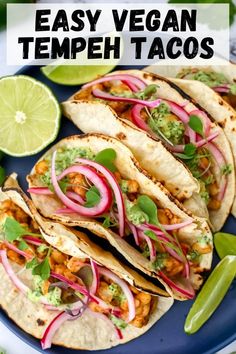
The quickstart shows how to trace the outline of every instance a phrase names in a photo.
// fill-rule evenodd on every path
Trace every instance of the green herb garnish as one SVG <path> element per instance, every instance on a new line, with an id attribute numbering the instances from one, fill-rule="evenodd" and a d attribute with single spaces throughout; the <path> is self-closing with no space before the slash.
<path id="1" fill-rule="evenodd" d="M 100 194 L 98 190 L 95 186 L 92 186 L 86 193 L 86 203 L 83 205 L 88 208 L 93 207 L 98 204 L 101 198 Z"/>
<path id="2" fill-rule="evenodd" d="M 141 210 L 148 216 L 149 222 L 150 223 L 154 225 L 159 225 L 158 219 L 157 215 L 158 215 L 157 207 L 153 200 L 149 197 L 145 195 L 142 195 L 138 197 L 137 202 L 138 205 Z"/>
<path id="3" fill-rule="evenodd" d="M 188 124 L 191 129 L 202 136 L 203 136 L 203 124 L 201 120 L 198 116 L 194 115 L 190 115 Z"/>
<path id="4" fill-rule="evenodd" d="M 10 217 L 7 217 L 4 223 L 3 228 L 4 233 L 7 241 L 12 242 L 16 240 L 21 241 L 21 238 L 25 235 L 40 236 L 42 235 L 30 232 L 18 222 L 14 219 Z"/>
<path id="5" fill-rule="evenodd" d="M 117 169 L 114 163 L 115 160 L 117 155 L 115 150 L 111 148 L 108 148 L 101 151 L 97 154 L 94 161 L 102 165 L 108 169 L 112 172 L 115 172 Z"/>

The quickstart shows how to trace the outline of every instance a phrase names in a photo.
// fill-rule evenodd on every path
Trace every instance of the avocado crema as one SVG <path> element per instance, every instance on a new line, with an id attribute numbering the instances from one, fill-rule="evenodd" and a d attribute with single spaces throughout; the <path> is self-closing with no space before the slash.
<path id="1" fill-rule="evenodd" d="M 75 163 L 71 156 L 83 154 L 89 159 L 97 160 L 97 156 L 99 155 L 101 163 L 112 169 L 113 174 L 121 189 L 125 210 L 125 217 L 126 221 L 125 232 L 125 240 L 139 251 L 143 257 L 147 258 L 151 262 L 151 266 L 157 273 L 161 270 L 170 278 L 175 277 L 182 274 L 186 260 L 186 258 L 192 261 L 192 266 L 197 268 L 201 259 L 201 255 L 212 252 L 212 245 L 210 240 L 206 241 L 203 234 L 199 236 L 195 243 L 186 243 L 178 240 L 179 229 L 176 231 L 173 226 L 169 232 L 163 229 L 162 225 L 168 226 L 181 223 L 180 218 L 175 215 L 167 208 L 162 208 L 157 200 L 153 200 L 150 196 L 140 193 L 140 187 L 137 180 L 125 179 L 115 166 L 115 151 L 111 149 L 107 149 L 100 151 L 96 156 L 90 149 L 80 148 L 77 149 L 59 148 L 56 161 L 56 169 L 60 174 L 61 170 L 61 159 L 65 164 L 63 168 L 68 167 L 68 163 L 72 165 Z M 80 173 L 67 174 L 67 180 L 63 183 L 64 193 L 72 191 L 76 193 L 84 199 L 85 205 L 93 206 L 97 204 L 101 197 L 97 189 Z M 106 228 L 109 228 L 119 234 L 119 222 L 117 206 L 114 196 L 112 204 L 105 214 L 99 215 L 95 218 Z M 51 156 L 46 156 L 44 159 L 38 162 L 35 167 L 35 171 L 45 186 L 51 187 L 50 173 L 51 165 Z M 161 232 L 162 237 L 158 238 L 154 232 L 158 228 L 157 236 Z M 166 249 L 172 249 L 173 252 L 166 252 Z M 104 155 L 104 159 L 100 158 Z"/>
<path id="2" fill-rule="evenodd" d="M 201 82 L 208 86 L 220 94 L 224 100 L 228 103 L 236 110 L 236 83 L 230 83 L 224 74 L 213 71 L 207 70 L 202 70 L 195 68 L 187 68 L 181 70 L 176 77 L 182 79 L 192 80 L 196 80 Z"/>
<path id="3" fill-rule="evenodd" d="M 106 100 L 105 102 L 122 118 L 130 120 L 140 128 L 145 130 L 155 137 L 158 137 L 173 153 L 177 157 L 189 168 L 193 176 L 199 180 L 200 184 L 200 195 L 210 211 L 215 211 L 220 209 L 222 204 L 221 193 L 222 180 L 226 178 L 231 172 L 233 166 L 225 165 L 222 169 L 221 174 L 216 176 L 216 172 L 215 168 L 216 164 L 215 158 L 207 147 L 207 144 L 197 148 L 191 140 L 188 133 L 192 129 L 199 140 L 205 139 L 201 119 L 197 116 L 196 109 L 195 111 L 191 127 L 189 122 L 185 123 L 175 114 L 172 112 L 170 104 L 176 103 L 165 100 L 155 107 L 151 108 L 143 107 L 139 113 L 141 118 L 144 122 L 144 126 L 138 124 L 133 120 L 132 111 L 134 105 L 124 101 Z M 93 89 L 95 88 L 115 96 L 133 98 L 144 100 L 153 101 L 158 99 L 158 85 L 154 84 L 150 84 L 143 90 L 136 92 L 132 92 L 125 84 L 120 82 L 109 81 L 101 83 L 79 91 L 74 97 L 78 100 L 84 99 L 93 100 L 98 100 L 93 95 Z M 209 82 L 213 85 L 223 83 L 226 79 L 220 74 L 211 74 L 199 71 L 190 75 L 194 75 L 195 79 L 199 78 L 203 81 Z M 236 84 L 229 85 L 231 92 L 230 97 L 236 93 Z M 184 147 L 181 153 L 177 153 L 180 146 Z M 186 71 L 183 75 L 189 75 L 190 73 Z M 179 108 L 184 110 L 184 106 Z M 210 131 L 209 134 L 214 134 Z"/>
<path id="4" fill-rule="evenodd" d="M 86 285 L 80 276 L 80 271 L 83 267 L 88 273 L 87 278 L 91 280 L 92 274 L 89 258 L 76 258 L 63 253 L 51 246 L 43 239 L 37 226 L 33 220 L 20 208 L 10 200 L 6 200 L 1 203 L 0 210 L 1 232 L 0 250 L 6 250 L 8 259 L 19 277 L 22 271 L 30 272 L 29 279 L 32 279 L 29 290 L 26 295 L 32 302 L 40 302 L 47 305 L 51 309 L 57 310 L 72 311 L 74 304 L 81 300 L 93 311 L 102 313 L 110 318 L 116 327 L 123 329 L 127 326 L 127 319 L 129 310 L 127 299 L 121 287 L 112 280 L 106 276 L 101 274 L 96 292 L 86 300 L 86 295 L 79 291 L 68 285 L 72 282 L 77 286 L 87 290 L 91 284 Z M 133 320 L 129 324 L 140 328 L 147 324 L 154 303 L 153 297 L 149 294 L 143 293 L 127 283 L 128 286 L 131 291 L 134 298 L 136 310 L 136 314 Z M 60 280 L 60 276 L 67 278 L 67 283 Z M 84 270 L 83 277 L 86 274 Z"/>

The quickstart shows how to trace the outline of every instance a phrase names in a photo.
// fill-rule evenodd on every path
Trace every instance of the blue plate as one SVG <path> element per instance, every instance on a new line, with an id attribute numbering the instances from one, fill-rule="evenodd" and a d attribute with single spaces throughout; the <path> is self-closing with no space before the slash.
<path id="1" fill-rule="evenodd" d="M 144 335 L 128 343 L 106 351 L 97 351 L 97 353 L 103 354 L 134 354 L 138 353 L 153 354 L 183 354 L 187 353 L 196 354 L 207 354 L 214 353 L 236 339 L 236 285 L 235 281 L 224 300 L 216 312 L 203 328 L 197 333 L 190 336 L 184 333 L 184 325 L 185 319 L 192 304 L 192 301 L 176 302 L 167 314 L 159 321 Z M 8 174 L 15 171 L 19 174 L 19 180 L 24 189 L 26 189 L 26 184 L 25 177 L 30 171 L 37 159 L 45 152 L 41 152 L 40 154 L 29 157 L 22 158 L 4 157 L 2 162 Z M 53 91 L 59 101 L 64 100 L 74 93 L 78 87 L 68 87 L 55 84 L 46 79 L 41 73 L 39 67 L 28 67 L 23 69 L 20 73 L 34 77 L 47 84 Z M 41 348 L 40 342 L 24 332 L 15 325 L 7 316 L 3 311 L 0 311 L 0 319 L 8 328 L 24 341 L 34 348 L 44 353 Z M 70 122 L 66 119 L 62 117 L 61 127 L 57 141 L 67 136 L 79 133 L 78 129 Z M 62 347 L 55 346 L 45 352 L 55 354 L 87 354 L 87 351 L 80 351 L 70 350 Z M 230 216 L 223 230 L 227 232 L 235 233 L 236 225 L 236 221 Z M 219 260 L 215 255 L 214 264 Z"/>

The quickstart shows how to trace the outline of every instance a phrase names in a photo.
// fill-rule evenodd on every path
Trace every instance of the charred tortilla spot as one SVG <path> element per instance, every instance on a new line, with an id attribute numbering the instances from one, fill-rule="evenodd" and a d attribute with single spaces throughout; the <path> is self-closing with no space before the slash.
<path id="1" fill-rule="evenodd" d="M 223 128 L 225 128 L 226 123 L 226 119 L 222 120 L 224 121 L 218 122 L 218 125 Z"/>
<path id="2" fill-rule="evenodd" d="M 220 105 L 223 105 L 223 100 L 219 99 L 218 102 Z"/>
<path id="3" fill-rule="evenodd" d="M 121 132 L 117 134 L 116 133 L 116 137 L 121 140 L 125 140 L 126 139 L 126 135 L 122 132 Z"/>
<path id="4" fill-rule="evenodd" d="M 45 325 L 45 321 L 39 318 L 38 317 L 37 322 L 38 326 L 44 326 Z"/>
<path id="5" fill-rule="evenodd" d="M 235 116 L 233 115 L 231 115 L 230 118 L 230 120 L 235 120 Z"/>

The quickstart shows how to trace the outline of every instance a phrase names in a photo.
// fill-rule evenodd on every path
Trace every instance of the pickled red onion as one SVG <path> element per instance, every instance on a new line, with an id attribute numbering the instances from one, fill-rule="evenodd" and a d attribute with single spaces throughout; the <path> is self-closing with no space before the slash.
<path id="1" fill-rule="evenodd" d="M 118 211 L 119 225 L 119 233 L 122 238 L 124 236 L 125 226 L 125 210 L 122 192 L 120 187 L 113 174 L 105 167 L 93 161 L 82 158 L 78 158 L 76 161 L 82 164 L 88 165 L 94 168 L 101 173 L 102 173 L 110 185 L 114 193 Z"/>
<path id="2" fill-rule="evenodd" d="M 106 100 L 115 101 L 125 102 L 137 104 L 141 104 L 144 106 L 151 108 L 153 108 L 159 105 L 161 101 L 160 99 L 152 100 L 154 101 L 143 100 L 135 98 L 130 98 L 119 96 L 115 96 L 103 91 L 99 89 L 93 89 L 93 91 L 92 92 L 95 97 Z"/>
<path id="3" fill-rule="evenodd" d="M 4 269 L 13 283 L 16 287 L 19 290 L 26 295 L 30 290 L 17 276 L 14 271 L 7 257 L 7 252 L 4 250 L 0 250 L 0 252 L 1 262 L 4 268 Z"/>
<path id="4" fill-rule="evenodd" d="M 96 216 L 101 214 L 108 210 L 111 205 L 112 201 L 112 194 L 110 189 L 106 182 L 96 172 L 90 168 L 86 166 L 78 165 L 72 166 L 63 171 L 57 179 L 55 168 L 56 150 L 53 154 L 52 161 L 51 176 L 52 182 L 55 192 L 60 200 L 62 201 L 65 206 L 84 216 Z M 78 204 L 73 201 L 66 196 L 62 191 L 58 183 L 58 180 L 62 179 L 68 174 L 73 172 L 80 173 L 86 176 L 97 188 L 101 196 L 101 198 L 97 205 L 93 207 L 89 208 Z"/>
<path id="5" fill-rule="evenodd" d="M 98 268 L 99 274 L 104 276 L 110 279 L 118 285 L 119 285 L 123 292 L 126 298 L 127 299 L 129 312 L 127 322 L 129 322 L 133 320 L 135 316 L 136 313 L 135 308 L 134 298 L 132 293 L 126 282 L 109 270 L 105 268 L 98 266 Z"/>
<path id="6" fill-rule="evenodd" d="M 121 81 L 127 85 L 131 90 L 137 92 L 137 91 L 145 89 L 146 85 L 144 81 L 137 77 L 129 74 L 113 74 L 115 75 L 110 75 L 102 77 L 98 79 L 85 84 L 85 85 L 82 86 L 82 89 L 86 89 L 94 85 L 109 81 L 117 80 Z"/>

